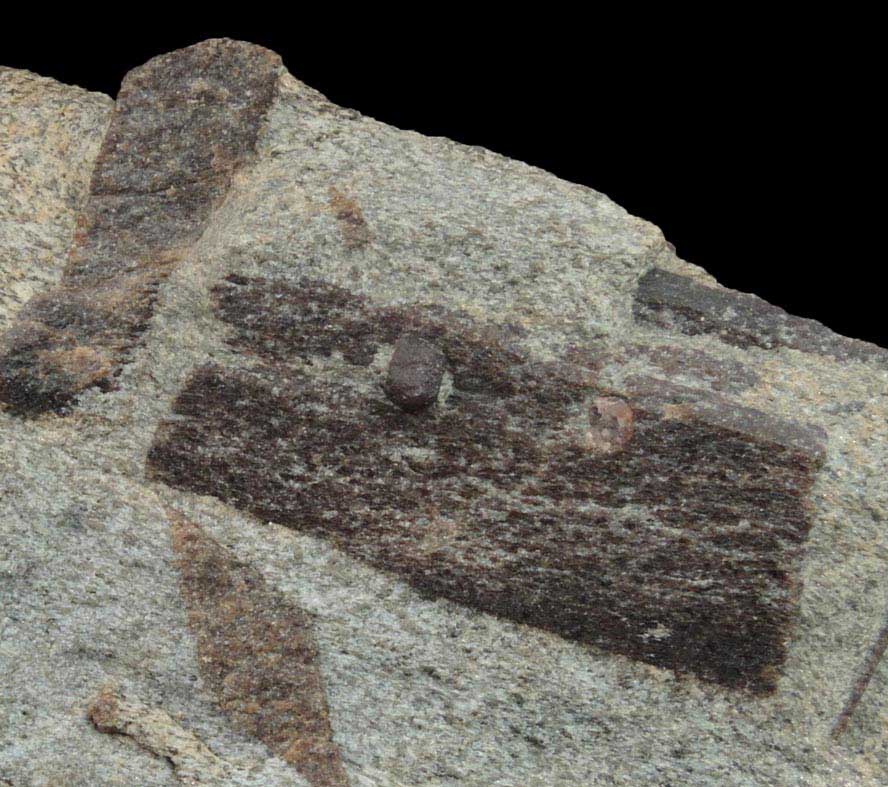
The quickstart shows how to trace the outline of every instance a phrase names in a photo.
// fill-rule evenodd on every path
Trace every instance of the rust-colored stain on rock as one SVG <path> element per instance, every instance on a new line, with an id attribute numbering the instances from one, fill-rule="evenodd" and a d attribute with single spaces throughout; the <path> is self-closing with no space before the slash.
<path id="1" fill-rule="evenodd" d="M 98 731 L 105 733 L 122 733 L 122 727 L 117 717 L 117 696 L 111 688 L 106 687 L 102 689 L 89 705 L 87 712 L 87 718 Z"/>
<path id="2" fill-rule="evenodd" d="M 621 450 L 631 439 L 633 431 L 633 413 L 631 408 L 622 398 L 609 396 L 600 396 L 594 398 L 589 409 L 589 429 L 586 435 L 586 443 L 590 450 L 608 453 Z"/>
<path id="3" fill-rule="evenodd" d="M 838 739 L 845 733 L 876 671 L 888 648 L 888 621 L 886 621 L 878 632 L 875 642 L 871 645 L 859 675 L 853 686 L 846 702 L 835 721 L 831 733 L 834 739 Z"/>
<path id="4" fill-rule="evenodd" d="M 310 615 L 267 586 L 259 573 L 241 562 L 192 521 L 175 512 L 170 512 L 172 546 L 181 577 L 181 590 L 188 612 L 188 622 L 197 639 L 197 661 L 203 680 L 215 694 L 220 706 L 240 729 L 263 742 L 275 754 L 294 766 L 313 787 L 343 787 L 349 784 L 333 737 Z"/>
<path id="5" fill-rule="evenodd" d="M 348 195 L 335 187 L 331 186 L 328 191 L 329 197 L 329 207 L 339 224 L 346 247 L 350 249 L 358 249 L 368 244 L 372 238 L 362 211 L 356 199 Z"/>

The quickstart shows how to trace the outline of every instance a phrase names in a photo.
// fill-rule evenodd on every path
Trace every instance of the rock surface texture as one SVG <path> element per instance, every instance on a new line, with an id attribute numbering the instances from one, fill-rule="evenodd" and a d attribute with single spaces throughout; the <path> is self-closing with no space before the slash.
<path id="1" fill-rule="evenodd" d="M 679 259 L 657 228 L 628 214 L 601 194 L 484 150 L 403 132 L 332 104 L 288 74 L 275 54 L 250 44 L 214 39 L 155 59 L 127 75 L 116 102 L 26 73 L 0 70 L 0 785 L 218 785 L 584 787 L 588 785 L 876 785 L 888 782 L 888 476 L 888 352 L 719 285 L 705 272 Z"/>

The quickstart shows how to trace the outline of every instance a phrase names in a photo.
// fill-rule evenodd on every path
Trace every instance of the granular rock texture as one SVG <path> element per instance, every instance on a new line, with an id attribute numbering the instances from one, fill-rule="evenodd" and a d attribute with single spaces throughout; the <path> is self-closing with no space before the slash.
<path id="1" fill-rule="evenodd" d="M 63 85 L 25 71 L 0 68 L 0 252 L 0 329 L 6 328 L 23 304 L 38 290 L 58 281 L 62 270 L 58 260 L 63 258 L 72 240 L 76 219 L 86 198 L 91 174 L 108 122 L 113 102 L 106 96 Z"/>
<path id="2" fill-rule="evenodd" d="M 0 784 L 276 785 L 577 787 L 591 785 L 880 785 L 888 782 L 888 475 L 888 369 L 886 351 L 719 285 L 702 270 L 678 258 L 659 230 L 596 192 L 487 151 L 392 128 L 331 103 L 287 74 L 276 55 L 251 44 L 215 39 L 156 58 L 127 76 L 116 101 L 6 68 L 0 74 Z"/>
<path id="3" fill-rule="evenodd" d="M 180 726 L 165 712 L 129 699 L 112 685 L 103 688 L 89 705 L 86 716 L 97 731 L 111 735 L 126 736 L 151 753 L 167 760 L 181 780 L 194 784 L 207 783 L 224 783 L 232 778 L 230 766 L 218 757 L 196 737 Z"/>

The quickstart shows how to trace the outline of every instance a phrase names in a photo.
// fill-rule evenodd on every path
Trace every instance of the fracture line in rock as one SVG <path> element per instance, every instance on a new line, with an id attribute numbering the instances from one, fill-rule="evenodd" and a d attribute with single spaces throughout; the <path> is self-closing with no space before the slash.
<path id="1" fill-rule="evenodd" d="M 859 675 L 842 710 L 837 717 L 831 732 L 832 736 L 837 739 L 846 731 L 855 712 L 865 693 L 882 658 L 888 648 L 888 619 L 886 619 L 867 655 Z"/>

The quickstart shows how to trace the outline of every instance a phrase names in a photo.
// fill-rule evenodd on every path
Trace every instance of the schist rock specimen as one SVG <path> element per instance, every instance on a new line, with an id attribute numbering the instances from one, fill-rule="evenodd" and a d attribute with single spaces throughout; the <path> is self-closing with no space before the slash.
<path id="1" fill-rule="evenodd" d="M 595 192 L 481 149 L 400 131 L 332 104 L 288 74 L 276 54 L 249 43 L 213 39 L 154 59 L 127 75 L 116 101 L 16 70 L 0 69 L 0 426 L 0 783 L 410 785 L 880 784 L 888 781 L 888 559 L 886 443 L 888 424 L 888 352 L 729 289 L 677 256 L 660 231 Z"/>

